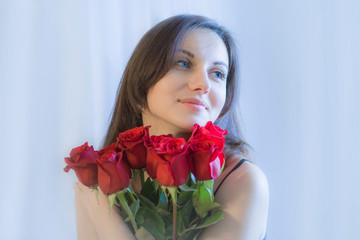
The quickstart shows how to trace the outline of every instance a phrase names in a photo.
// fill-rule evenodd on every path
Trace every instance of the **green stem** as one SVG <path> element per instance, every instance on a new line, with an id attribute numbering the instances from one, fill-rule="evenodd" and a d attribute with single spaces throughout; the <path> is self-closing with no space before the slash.
<path id="1" fill-rule="evenodd" d="M 132 202 L 136 202 L 137 201 L 134 196 L 133 193 L 135 191 L 130 191 L 130 188 L 127 192 L 128 196 L 131 198 Z"/>
<path id="2" fill-rule="evenodd" d="M 140 172 L 141 183 L 141 187 L 143 187 L 145 182 L 144 179 L 144 175 L 145 169 L 141 169 Z"/>
<path id="3" fill-rule="evenodd" d="M 167 187 L 168 190 L 171 196 L 172 205 L 173 215 L 173 222 L 172 239 L 175 240 L 176 240 L 176 235 L 177 237 L 176 230 L 177 222 L 176 224 L 177 214 L 177 187 Z"/>
<path id="4" fill-rule="evenodd" d="M 177 206 L 176 202 L 172 201 L 173 211 L 173 223 L 172 238 L 174 240 L 176 240 L 176 224 Z"/>
<path id="5" fill-rule="evenodd" d="M 120 202 L 130 219 L 132 225 L 136 233 L 138 230 L 138 228 L 133 215 L 130 208 L 127 203 L 125 197 L 125 192 L 120 192 L 122 193 L 117 194 L 118 199 L 119 197 Z"/>

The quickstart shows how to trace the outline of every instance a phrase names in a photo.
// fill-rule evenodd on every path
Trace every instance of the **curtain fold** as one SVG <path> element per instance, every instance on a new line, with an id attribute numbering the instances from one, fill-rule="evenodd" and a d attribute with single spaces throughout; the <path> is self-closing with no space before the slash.
<path id="1" fill-rule="evenodd" d="M 68 155 L 71 149 L 87 141 L 96 148 L 100 147 L 109 122 L 121 74 L 136 44 L 145 32 L 156 23 L 175 14 L 186 13 L 205 15 L 228 27 L 238 41 L 241 59 L 242 100 L 241 104 L 245 137 L 255 150 L 256 162 L 268 177 L 270 189 L 270 202 L 268 232 L 268 239 L 355 239 L 360 207 L 360 190 L 357 185 L 360 180 L 357 171 L 360 167 L 358 152 L 360 148 L 360 69 L 360 31 L 358 27 L 360 4 L 355 1 L 261 1 L 251 2 L 230 0 L 172 1 L 163 0 L 143 1 L 0 1 L 0 180 L 2 184 L 0 198 L 0 239 L 76 239 L 75 214 L 72 183 L 76 178 L 74 173 L 65 174 L 63 158 Z"/>

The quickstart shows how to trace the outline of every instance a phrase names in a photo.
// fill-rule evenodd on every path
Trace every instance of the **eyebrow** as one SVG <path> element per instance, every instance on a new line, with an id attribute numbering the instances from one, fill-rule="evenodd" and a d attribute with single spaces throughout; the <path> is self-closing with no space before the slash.
<path id="1" fill-rule="evenodd" d="M 221 61 L 218 61 L 214 62 L 214 65 L 222 65 L 226 67 L 227 69 L 228 67 L 229 66 L 225 63 Z"/>
<path id="2" fill-rule="evenodd" d="M 191 57 L 192 58 L 194 58 L 194 54 L 189 51 L 184 49 L 180 49 L 180 52 L 182 52 Z"/>
<path id="3" fill-rule="evenodd" d="M 184 49 L 180 49 L 180 53 L 181 52 L 187 55 L 192 58 L 196 57 L 195 56 L 192 52 L 189 51 Z M 214 65 L 222 65 L 226 67 L 227 69 L 228 67 L 229 66 L 225 63 L 221 61 L 218 61 L 214 62 Z"/>

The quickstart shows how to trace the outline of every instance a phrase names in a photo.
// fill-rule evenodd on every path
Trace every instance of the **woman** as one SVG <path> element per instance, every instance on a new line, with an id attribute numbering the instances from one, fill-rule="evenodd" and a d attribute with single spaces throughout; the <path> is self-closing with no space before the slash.
<path id="1" fill-rule="evenodd" d="M 195 123 L 203 126 L 208 121 L 213 121 L 219 126 L 229 131 L 226 140 L 225 154 L 226 158 L 225 168 L 220 176 L 214 181 L 215 201 L 220 203 L 224 213 L 224 220 L 210 227 L 201 235 L 201 239 L 264 239 L 266 232 L 266 228 L 268 205 L 268 188 L 266 178 L 259 168 L 248 161 L 244 161 L 247 144 L 243 141 L 238 127 L 237 108 L 237 102 L 239 90 L 238 69 L 238 58 L 234 42 L 228 31 L 213 21 L 205 17 L 190 15 L 180 15 L 166 19 L 149 30 L 140 41 L 128 63 L 122 78 L 111 122 L 103 146 L 107 146 L 116 141 L 117 133 L 142 125 L 147 126 L 151 124 L 150 135 L 171 134 L 175 137 L 189 138 Z M 78 239 L 135 239 L 115 208 L 109 211 L 106 197 L 100 193 L 98 201 L 93 192 L 79 183 L 74 184 L 76 195 Z"/>

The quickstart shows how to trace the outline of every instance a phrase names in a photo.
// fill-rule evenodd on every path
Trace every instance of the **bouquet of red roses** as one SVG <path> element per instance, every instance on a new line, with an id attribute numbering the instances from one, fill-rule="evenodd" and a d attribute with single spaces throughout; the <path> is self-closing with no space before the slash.
<path id="1" fill-rule="evenodd" d="M 219 176 L 224 165 L 224 158 L 223 149 L 227 132 L 209 121 L 204 128 L 195 123 L 193 133 L 187 142 L 182 138 L 174 138 L 170 135 L 149 136 L 149 127 L 139 127 L 120 133 L 116 142 L 98 151 L 86 143 L 71 150 L 70 157 L 65 158 L 66 166 L 63 171 L 74 170 L 80 182 L 86 186 L 95 189 L 100 188 L 108 197 L 110 207 L 115 205 L 122 209 L 121 213 L 123 218 L 129 225 L 137 239 L 195 239 L 207 227 L 218 222 L 224 217 L 218 203 L 214 202 L 213 187 L 214 180 Z M 132 186 L 135 181 L 141 181 L 141 190 L 136 192 Z M 145 180 L 146 172 L 149 177 Z"/>

